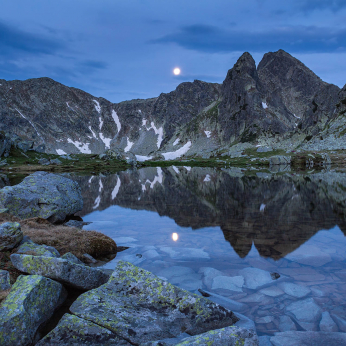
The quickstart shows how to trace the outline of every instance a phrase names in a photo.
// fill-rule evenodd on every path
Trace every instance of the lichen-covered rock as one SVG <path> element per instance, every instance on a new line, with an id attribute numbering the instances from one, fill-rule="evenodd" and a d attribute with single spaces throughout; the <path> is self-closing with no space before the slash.
<path id="1" fill-rule="evenodd" d="M 107 282 L 109 276 L 100 270 L 83 265 L 73 263 L 65 259 L 49 257 L 14 254 L 11 255 L 11 260 L 14 267 L 23 272 L 30 274 L 36 274 L 56 280 L 70 286 L 81 289 L 88 290 L 99 287 L 101 285 Z"/>
<path id="2" fill-rule="evenodd" d="M 32 345 L 37 331 L 40 325 L 46 321 L 51 317 L 55 310 L 65 299 L 67 294 L 63 286 L 59 283 L 41 276 L 33 275 L 31 276 L 20 276 L 12 287 L 11 291 L 0 307 L 0 345 L 13 346 L 19 346 Z"/>
<path id="3" fill-rule="evenodd" d="M 20 224 L 16 222 L 7 222 L 0 225 L 0 251 L 10 250 L 12 249 L 22 241 L 23 237 L 23 233 L 22 233 Z"/>
<path id="4" fill-rule="evenodd" d="M 115 334 L 107 329 L 91 322 L 69 314 L 65 314 L 59 322 L 56 328 L 54 329 L 39 342 L 35 346 L 75 346 L 79 345 L 90 346 L 116 346 L 130 346 L 131 344 L 120 338 Z"/>
<path id="5" fill-rule="evenodd" d="M 242 328 L 234 326 L 230 326 L 222 329 L 214 330 L 198 335 L 182 339 L 183 340 L 173 343 L 162 341 L 149 342 L 141 345 L 142 346 L 186 346 L 184 345 L 193 346 L 258 346 L 259 344 L 257 334 L 253 330 L 249 330 Z"/>
<path id="6" fill-rule="evenodd" d="M 71 215 L 82 209 L 83 205 L 81 190 L 77 182 L 62 176 L 45 172 L 35 172 L 23 180 L 20 184 L 13 186 L 7 186 L 0 190 L 0 208 L 8 208 L 10 213 L 22 219 L 34 217 L 38 217 L 46 219 L 54 223 L 64 221 L 67 215 Z"/>
<path id="7" fill-rule="evenodd" d="M 55 247 L 44 245 L 39 245 L 32 242 L 25 242 L 25 243 L 19 246 L 16 252 L 18 254 L 25 254 L 37 256 L 54 257 L 60 257 L 59 251 L 54 248 Z"/>
<path id="8" fill-rule="evenodd" d="M 65 259 L 73 263 L 78 264 L 84 265 L 85 264 L 74 255 L 72 253 L 68 252 L 69 253 L 66 253 L 60 258 Z"/>
<path id="9" fill-rule="evenodd" d="M 238 320 L 232 312 L 204 298 L 186 291 L 158 278 L 153 274 L 143 269 L 137 267 L 127 262 L 119 261 L 117 266 L 107 284 L 81 295 L 71 306 L 70 311 L 80 317 L 94 322 L 114 332 L 123 338 L 135 344 L 168 338 L 172 338 L 184 332 L 193 335 L 199 334 L 209 330 L 232 325 Z"/>
<path id="10" fill-rule="evenodd" d="M 4 270 L 0 270 L 0 291 L 4 291 L 10 289 L 11 287 L 10 280 L 10 276 L 8 271 Z"/>

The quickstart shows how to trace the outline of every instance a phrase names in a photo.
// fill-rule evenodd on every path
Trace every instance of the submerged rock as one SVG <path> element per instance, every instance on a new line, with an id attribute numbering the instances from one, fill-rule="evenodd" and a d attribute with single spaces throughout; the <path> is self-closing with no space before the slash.
<path id="1" fill-rule="evenodd" d="M 130 346 L 131 344 L 120 338 L 115 334 L 107 329 L 91 322 L 69 314 L 65 314 L 59 322 L 56 328 L 54 329 L 39 342 L 35 346 L 43 346 L 73 345 L 98 346 L 96 345 L 112 346 L 116 345 L 123 346 Z"/>
<path id="2" fill-rule="evenodd" d="M 8 208 L 10 213 L 22 219 L 36 217 L 47 219 L 52 223 L 64 221 L 66 217 L 73 214 L 82 209 L 83 205 L 81 190 L 77 182 L 62 176 L 44 172 L 35 172 L 23 180 L 20 184 L 13 186 L 7 186 L 0 191 L 0 208 Z"/>
<path id="3" fill-rule="evenodd" d="M 0 251 L 11 250 L 21 242 L 23 238 L 23 233 L 22 233 L 20 224 L 16 222 L 7 222 L 0 225 Z"/>
<path id="4" fill-rule="evenodd" d="M 240 345 L 253 346 L 258 346 L 259 343 L 257 335 L 254 331 L 234 326 L 229 327 L 215 330 L 212 330 L 202 334 L 185 338 L 177 342 L 172 343 L 167 340 L 158 341 L 142 344 L 142 346 L 170 346 L 168 345 L 181 346 L 185 345 L 194 346 L 236 346 Z"/>
<path id="5" fill-rule="evenodd" d="M 0 307 L 0 344 L 8 346 L 31 345 L 34 341 L 36 333 L 40 325 L 46 321 L 52 316 L 55 309 L 65 301 L 67 294 L 63 286 L 59 283 L 44 277 L 35 275 L 30 276 L 20 276 L 12 287 L 11 291 Z"/>
<path id="6" fill-rule="evenodd" d="M 287 332 L 277 333 L 270 340 L 273 346 L 340 346 L 346 344 L 346 333 L 338 333 L 318 332 L 314 332 L 291 331 Z"/>
<path id="7" fill-rule="evenodd" d="M 132 343 L 137 343 L 176 337 L 183 332 L 193 335 L 199 334 L 209 330 L 232 325 L 238 320 L 232 312 L 206 299 L 174 286 L 166 281 L 160 279 L 153 274 L 135 266 L 127 262 L 119 261 L 116 268 L 108 282 L 97 289 L 87 292 L 79 297 L 71 306 L 70 311 L 79 317 L 84 318 L 110 330 Z"/>
<path id="8" fill-rule="evenodd" d="M 65 259 L 49 257 L 14 254 L 11 255 L 11 260 L 14 267 L 23 272 L 31 274 L 35 274 L 50 278 L 79 289 L 89 290 L 98 287 L 107 282 L 109 276 L 100 270 L 83 265 L 73 263 Z"/>
<path id="9" fill-rule="evenodd" d="M 287 313 L 291 315 L 304 330 L 311 331 L 317 330 L 317 323 L 321 320 L 322 311 L 320 307 L 316 304 L 313 298 L 308 298 L 308 299 L 297 301 L 292 303 L 286 307 Z"/>

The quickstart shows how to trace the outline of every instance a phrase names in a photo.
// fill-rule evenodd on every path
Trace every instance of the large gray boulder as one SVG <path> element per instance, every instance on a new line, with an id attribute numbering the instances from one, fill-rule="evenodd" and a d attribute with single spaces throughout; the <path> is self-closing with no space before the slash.
<path id="1" fill-rule="evenodd" d="M 0 190 L 0 208 L 8 208 L 10 213 L 22 219 L 34 217 L 38 217 L 46 219 L 54 223 L 64 221 L 66 216 L 71 215 L 82 209 L 83 205 L 81 190 L 77 182 L 62 176 L 45 172 L 35 172 L 23 180 L 20 184 L 13 186 L 7 186 Z"/>
<path id="2" fill-rule="evenodd" d="M 79 297 L 69 309 L 72 313 L 82 318 L 89 320 L 112 331 L 133 344 L 175 337 L 184 332 L 193 335 L 203 333 L 207 331 L 232 325 L 238 320 L 232 312 L 204 298 L 174 286 L 166 281 L 160 279 L 153 274 L 127 262 L 119 261 L 115 270 L 107 283 L 94 290 L 87 292 Z"/>
<path id="3" fill-rule="evenodd" d="M 13 248 L 21 242 L 23 238 L 23 233 L 22 233 L 20 224 L 16 222 L 7 222 L 0 225 L 0 251 L 4 251 L 13 249 Z"/>
<path id="4" fill-rule="evenodd" d="M 63 345 L 66 346 L 71 345 L 78 346 L 76 345 L 91 346 L 115 346 L 113 345 L 122 346 L 131 346 L 131 344 L 120 338 L 114 333 L 105 328 L 91 322 L 69 314 L 65 314 L 59 322 L 56 328 L 54 329 L 39 342 L 35 346 L 59 346 Z"/>
<path id="5" fill-rule="evenodd" d="M 169 340 L 165 341 L 166 340 L 145 343 L 141 346 L 181 346 L 185 345 L 194 346 L 237 346 L 241 345 L 252 346 L 258 346 L 259 343 L 257 335 L 254 331 L 234 326 L 228 327 L 216 330 L 212 330 L 202 334 L 190 337 L 185 338 L 175 343 L 171 343 Z"/>
<path id="6" fill-rule="evenodd" d="M 55 309 L 65 301 L 67 294 L 63 286 L 59 283 L 41 276 L 33 275 L 31 276 L 20 276 L 12 287 L 11 291 L 0 307 L 0 345 L 13 346 L 19 346 L 32 345 L 35 339 L 35 335 L 40 325 L 49 319 L 53 314 Z"/>
<path id="7" fill-rule="evenodd" d="M 59 258 L 40 256 L 23 255 L 17 254 L 11 254 L 11 260 L 14 267 L 23 272 L 30 274 L 36 274 L 56 280 L 70 286 L 80 289 L 88 290 L 99 287 L 101 285 L 107 282 L 109 276 L 100 270 L 83 265 L 73 263 L 65 259 Z"/>

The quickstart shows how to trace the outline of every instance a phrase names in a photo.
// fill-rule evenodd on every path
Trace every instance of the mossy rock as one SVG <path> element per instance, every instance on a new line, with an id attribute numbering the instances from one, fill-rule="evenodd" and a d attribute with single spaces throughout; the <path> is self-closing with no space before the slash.
<path id="1" fill-rule="evenodd" d="M 12 346 L 25 345 L 31 345 L 34 341 L 36 333 L 41 324 L 48 320 L 53 314 L 55 309 L 62 304 L 65 299 L 67 294 L 63 286 L 59 283 L 44 277 L 35 275 L 29 276 L 20 276 L 15 283 L 6 299 L 2 303 L 0 309 L 0 345 Z"/>
<path id="2" fill-rule="evenodd" d="M 71 306 L 70 311 L 80 317 L 93 322 L 110 330 L 134 344 L 174 337 L 184 332 L 194 336 L 212 329 L 233 325 L 238 319 L 232 312 L 204 298 L 177 287 L 157 277 L 153 274 L 130 263 L 120 261 L 108 282 L 96 289 L 81 295 Z"/>

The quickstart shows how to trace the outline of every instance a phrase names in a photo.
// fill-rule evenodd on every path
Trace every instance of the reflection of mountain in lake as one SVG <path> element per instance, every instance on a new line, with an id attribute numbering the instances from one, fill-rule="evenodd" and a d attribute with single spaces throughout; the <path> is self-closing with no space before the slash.
<path id="1" fill-rule="evenodd" d="M 114 204 L 128 208 L 155 211 L 160 215 L 172 218 L 179 226 L 196 228 L 220 226 L 225 238 L 241 257 L 247 256 L 253 242 L 262 256 L 278 259 L 293 251 L 321 229 L 328 229 L 337 225 L 346 232 L 345 209 L 346 174 L 330 172 L 305 175 L 289 175 L 279 176 L 261 173 L 256 176 L 246 176 L 238 169 L 229 169 L 215 170 L 208 168 L 172 167 L 168 168 L 146 168 L 136 171 L 128 171 L 104 177 L 81 177 L 77 178 L 82 188 L 84 199 L 84 208 L 79 214 L 83 216 L 95 210 L 103 210 Z"/>

